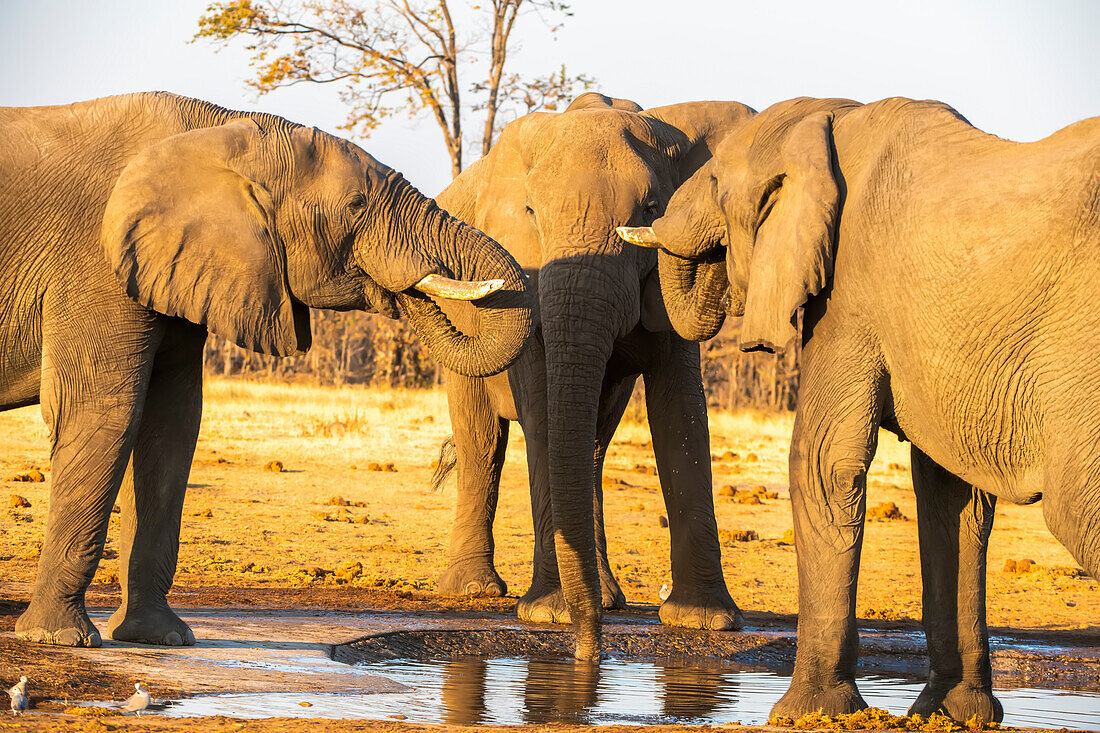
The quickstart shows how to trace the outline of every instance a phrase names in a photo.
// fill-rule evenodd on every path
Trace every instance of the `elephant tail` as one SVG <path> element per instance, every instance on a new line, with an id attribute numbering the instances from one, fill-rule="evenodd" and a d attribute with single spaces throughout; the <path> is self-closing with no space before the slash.
<path id="1" fill-rule="evenodd" d="M 440 453 L 432 480 L 431 489 L 434 493 L 440 491 L 457 464 L 457 452 L 454 440 L 454 435 L 452 434 L 446 437 L 440 447 Z"/>

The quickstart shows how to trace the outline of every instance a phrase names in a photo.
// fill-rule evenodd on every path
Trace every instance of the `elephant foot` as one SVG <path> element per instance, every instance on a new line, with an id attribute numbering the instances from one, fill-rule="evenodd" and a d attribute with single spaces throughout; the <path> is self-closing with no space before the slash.
<path id="1" fill-rule="evenodd" d="M 110 618 L 108 624 L 108 636 L 117 641 L 170 646 L 190 646 L 196 644 L 194 635 L 189 626 L 164 602 L 153 605 L 127 604 L 115 611 Z"/>
<path id="2" fill-rule="evenodd" d="M 929 682 L 908 711 L 908 715 L 920 714 L 926 717 L 937 712 L 943 713 L 957 721 L 966 722 L 976 715 L 986 722 L 1001 722 L 1003 718 L 1003 709 L 1001 703 L 992 695 L 991 691 L 962 682 L 949 686 Z"/>
<path id="3" fill-rule="evenodd" d="M 852 713 L 868 707 L 853 681 L 840 681 L 828 686 L 813 683 L 806 681 L 793 680 L 788 690 L 772 709 L 769 718 L 769 724 L 777 718 L 788 717 L 796 720 L 806 714 L 820 712 L 832 716 Z"/>
<path id="4" fill-rule="evenodd" d="M 571 615 L 567 606 L 560 586 L 549 586 L 533 585 L 531 589 L 519 599 L 517 606 L 518 617 L 522 620 L 537 623 L 550 623 L 567 624 L 571 623 Z"/>
<path id="5" fill-rule="evenodd" d="M 567 624 L 571 623 L 571 616 L 564 599 L 563 593 L 558 583 L 535 583 L 520 599 L 517 606 L 518 615 L 521 620 L 539 623 L 554 623 Z M 613 575 L 601 573 L 601 605 L 603 609 L 626 609 L 626 599 Z"/>
<path id="6" fill-rule="evenodd" d="M 64 603 L 46 603 L 33 599 L 27 609 L 16 622 L 15 633 L 18 638 L 34 643 L 76 647 L 100 647 L 102 642 L 100 634 L 88 616 L 82 604 Z"/>
<path id="7" fill-rule="evenodd" d="M 683 589 L 681 585 L 674 584 L 672 592 L 659 608 L 659 618 L 664 625 L 691 629 L 726 630 L 738 630 L 744 627 L 744 619 L 742 613 L 733 600 L 724 586 L 707 590 Z"/>
<path id="8" fill-rule="evenodd" d="M 449 596 L 489 597 L 504 597 L 507 593 L 507 585 L 494 568 L 491 559 L 470 559 L 450 564 L 440 577 L 437 586 L 439 594 Z"/>

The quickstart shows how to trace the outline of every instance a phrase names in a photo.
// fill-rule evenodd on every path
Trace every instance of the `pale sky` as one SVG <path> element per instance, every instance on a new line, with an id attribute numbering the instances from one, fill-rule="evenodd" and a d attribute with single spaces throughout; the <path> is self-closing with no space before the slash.
<path id="1" fill-rule="evenodd" d="M 516 28 L 524 46 L 511 70 L 544 73 L 561 66 L 596 77 L 600 91 L 650 106 L 702 99 L 734 99 L 758 109 L 795 96 L 838 96 L 868 102 L 889 96 L 938 99 L 951 104 L 979 128 L 1018 141 L 1033 141 L 1077 120 L 1100 114 L 1100 6 L 1096 0 L 781 0 L 573 0 L 574 15 L 552 41 L 537 20 Z M 219 53 L 207 42 L 188 43 L 209 0 L 0 0 L 0 67 L 9 73 L 0 82 L 0 105 L 18 106 L 66 103 L 117 93 L 161 89 L 209 100 L 231 108 L 267 111 L 334 132 L 346 114 L 333 86 L 304 85 L 259 97 L 243 83 L 250 71 L 241 45 Z M 401 116 L 358 143 L 382 161 L 398 169 L 426 193 L 434 196 L 450 179 L 450 167 L 437 126 L 427 117 L 411 121 Z"/>

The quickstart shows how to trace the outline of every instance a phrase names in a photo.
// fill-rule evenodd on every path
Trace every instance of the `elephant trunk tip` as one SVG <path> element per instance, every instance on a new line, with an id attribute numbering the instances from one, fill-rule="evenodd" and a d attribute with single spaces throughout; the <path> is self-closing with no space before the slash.
<path id="1" fill-rule="evenodd" d="M 661 243 L 657 238 L 651 226 L 639 227 L 630 227 L 622 226 L 616 228 L 616 232 L 623 240 L 640 247 L 651 248 L 661 248 Z"/>

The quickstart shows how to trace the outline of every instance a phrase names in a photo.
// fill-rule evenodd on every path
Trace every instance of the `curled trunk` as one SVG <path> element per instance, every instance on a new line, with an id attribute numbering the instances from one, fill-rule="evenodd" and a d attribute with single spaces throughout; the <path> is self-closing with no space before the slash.
<path id="1" fill-rule="evenodd" d="M 724 248 L 716 248 L 697 258 L 689 259 L 662 252 L 659 256 L 659 272 L 662 294 L 670 321 L 678 334 L 687 340 L 704 341 L 714 337 L 722 326 L 728 310 L 736 314 L 741 310 L 738 303 L 729 302 L 734 294 L 727 277 Z"/>
<path id="2" fill-rule="evenodd" d="M 421 224 L 411 236 L 415 241 L 410 249 L 423 252 L 424 263 L 416 274 L 416 281 L 428 274 L 438 274 L 464 281 L 503 280 L 503 285 L 487 296 L 474 301 L 476 327 L 463 330 L 457 329 L 437 302 L 406 283 L 396 294 L 399 305 L 429 352 L 445 368 L 467 376 L 482 377 L 502 372 L 518 357 L 532 331 L 534 318 L 533 298 L 524 273 L 512 257 L 496 242 L 481 232 L 450 216 L 431 201 L 416 194 L 415 213 L 408 218 Z"/>

